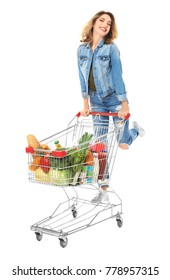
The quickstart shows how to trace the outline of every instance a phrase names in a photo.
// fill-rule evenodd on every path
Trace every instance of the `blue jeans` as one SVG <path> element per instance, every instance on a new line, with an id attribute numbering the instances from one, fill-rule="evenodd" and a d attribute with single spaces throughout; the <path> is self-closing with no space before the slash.
<path id="1" fill-rule="evenodd" d="M 97 93 L 91 90 L 89 92 L 90 99 L 91 111 L 104 112 L 118 112 L 121 108 L 121 101 L 117 100 L 116 93 L 113 93 L 107 96 L 102 99 L 98 97 Z M 136 128 L 129 129 L 129 121 L 128 119 L 125 123 L 124 129 L 123 133 L 118 141 L 118 142 L 122 144 L 126 144 L 129 146 L 131 145 L 133 141 L 137 138 L 138 134 L 139 134 Z M 94 127 L 95 129 L 95 125 L 102 123 L 103 127 L 103 122 L 106 127 L 105 131 L 102 127 L 102 130 L 101 134 L 103 134 L 107 133 L 107 129 L 109 121 L 109 117 L 105 116 L 100 116 L 96 115 L 98 116 L 93 116 L 93 121 Z M 113 117 L 113 120 L 115 124 L 119 122 L 123 120 L 117 117 Z M 101 135 L 100 134 L 100 131 L 98 129 L 97 136 Z"/>

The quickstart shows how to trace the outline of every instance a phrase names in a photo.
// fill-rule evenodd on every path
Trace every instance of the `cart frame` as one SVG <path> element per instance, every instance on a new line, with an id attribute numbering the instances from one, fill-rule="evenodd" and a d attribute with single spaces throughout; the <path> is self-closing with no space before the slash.
<path id="1" fill-rule="evenodd" d="M 51 215 L 35 223 L 31 226 L 31 230 L 35 232 L 37 241 L 40 241 L 45 233 L 46 234 L 58 237 L 61 247 L 66 247 L 68 242 L 67 236 L 98 224 L 111 218 L 115 218 L 118 226 L 121 227 L 123 223 L 122 214 L 122 201 L 121 199 L 111 186 L 109 186 L 109 202 L 104 203 L 102 202 L 93 204 L 89 199 L 83 198 L 80 197 L 80 190 L 91 190 L 89 191 L 99 190 L 100 184 L 97 182 L 88 184 L 65 185 L 60 186 L 64 192 L 68 200 L 60 203 Z M 92 127 L 93 123 L 84 122 L 84 117 L 81 122 L 79 118 L 82 114 L 79 112 L 70 122 L 67 128 L 49 137 L 42 140 L 41 143 L 45 143 L 49 144 L 60 136 L 65 139 L 65 147 L 67 147 L 68 141 L 68 135 L 72 134 L 73 145 L 82 134 L 84 128 Z M 115 160 L 118 148 L 119 141 L 123 132 L 125 123 L 130 116 L 130 114 L 128 114 L 125 119 L 120 122 L 116 126 L 113 122 L 110 130 L 110 120 L 108 124 L 108 131 L 107 135 L 98 136 L 97 140 L 106 136 L 110 133 L 109 146 L 108 144 L 109 151 L 108 155 L 113 155 L 107 158 L 107 166 L 111 167 L 109 171 L 109 180 L 112 173 Z M 33 149 L 27 146 L 26 151 L 28 154 L 28 165 L 32 164 L 31 160 L 32 154 L 41 153 L 42 149 Z M 29 171 L 29 179 L 31 182 L 55 185 L 54 182 L 38 181 L 33 173 Z M 114 112 L 107 113 L 95 112 L 90 112 L 90 115 L 115 117 L 119 115 Z M 57 157 L 64 157 L 63 150 L 57 152 L 53 150 L 49 150 L 50 155 Z M 69 194 L 70 188 L 73 192 L 73 196 Z M 113 139 L 112 134 L 115 134 Z M 101 128 L 101 123 L 99 125 Z"/>

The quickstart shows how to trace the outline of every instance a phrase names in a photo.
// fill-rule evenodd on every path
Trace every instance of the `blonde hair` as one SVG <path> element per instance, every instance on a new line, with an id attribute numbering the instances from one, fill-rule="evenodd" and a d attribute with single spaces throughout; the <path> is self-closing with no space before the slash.
<path id="1" fill-rule="evenodd" d="M 109 33 L 105 36 L 105 43 L 108 44 L 114 41 L 115 37 L 116 39 L 118 35 L 117 28 L 114 15 L 110 12 L 101 11 L 97 13 L 86 23 L 82 30 L 81 37 L 81 42 L 91 42 L 93 37 L 93 27 L 97 19 L 103 15 L 103 14 L 107 14 L 111 19 L 111 24 Z"/>

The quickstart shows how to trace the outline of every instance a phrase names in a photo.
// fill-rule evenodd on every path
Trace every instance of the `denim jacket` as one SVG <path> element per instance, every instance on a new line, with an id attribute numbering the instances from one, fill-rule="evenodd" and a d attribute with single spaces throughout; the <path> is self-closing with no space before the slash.
<path id="1" fill-rule="evenodd" d="M 77 52 L 78 67 L 82 96 L 87 99 L 88 95 L 88 82 L 91 64 L 92 62 L 92 65 L 94 80 L 96 86 L 96 90 L 98 95 L 101 99 L 110 94 L 115 93 L 119 101 L 127 100 L 125 86 L 122 76 L 122 68 L 119 51 L 115 43 L 105 44 L 103 38 L 99 43 L 96 49 L 95 49 L 93 53 L 89 43 L 84 43 L 79 46 Z"/>

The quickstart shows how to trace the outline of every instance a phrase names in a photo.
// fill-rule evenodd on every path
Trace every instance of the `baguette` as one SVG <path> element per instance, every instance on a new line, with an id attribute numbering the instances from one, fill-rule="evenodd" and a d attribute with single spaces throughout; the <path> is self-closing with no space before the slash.
<path id="1" fill-rule="evenodd" d="M 39 142 L 34 135 L 30 134 L 28 136 L 27 134 L 27 139 L 28 145 L 29 147 L 33 147 L 33 148 L 37 149 L 41 148 L 41 146 Z"/>

